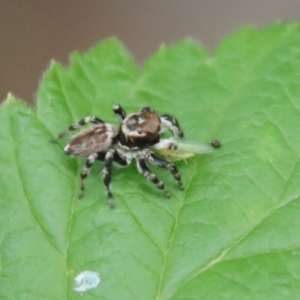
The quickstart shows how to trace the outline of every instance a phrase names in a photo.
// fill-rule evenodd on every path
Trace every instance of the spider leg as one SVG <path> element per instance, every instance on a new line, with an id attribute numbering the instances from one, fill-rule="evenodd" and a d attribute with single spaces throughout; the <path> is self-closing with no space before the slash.
<path id="1" fill-rule="evenodd" d="M 110 208 L 114 208 L 114 205 L 113 196 L 111 192 L 110 185 L 112 173 L 112 164 L 114 160 L 115 151 L 114 149 L 110 149 L 105 155 L 104 162 L 104 167 L 102 172 L 103 176 L 103 181 L 106 188 L 109 199 L 109 204 Z"/>
<path id="2" fill-rule="evenodd" d="M 148 157 L 148 160 L 151 164 L 161 168 L 167 169 L 172 175 L 177 182 L 181 189 L 183 189 L 183 186 L 181 176 L 177 168 L 174 164 L 167 161 L 156 156 L 155 156 L 151 151 Z"/>
<path id="3" fill-rule="evenodd" d="M 97 153 L 94 153 L 89 156 L 84 167 L 82 168 L 80 178 L 81 176 L 80 188 L 80 192 L 78 196 L 79 199 L 83 198 L 84 192 L 85 187 L 84 182 L 89 173 L 91 168 L 94 163 L 96 158 L 97 158 Z"/>
<path id="4" fill-rule="evenodd" d="M 156 175 L 152 173 L 151 172 L 147 165 L 145 160 L 143 159 L 136 159 L 137 164 L 137 168 L 140 174 L 142 174 L 147 180 L 152 182 L 154 184 L 161 190 L 163 191 L 167 198 L 168 197 L 169 199 L 170 195 L 170 194 L 163 182 L 159 179 L 158 179 Z"/>
<path id="5" fill-rule="evenodd" d="M 60 133 L 59 133 L 57 137 L 55 137 L 50 140 L 51 142 L 55 142 L 56 141 L 62 137 L 70 131 L 74 130 L 88 123 L 98 124 L 103 123 L 104 123 L 104 121 L 94 116 L 88 116 L 80 120 L 79 121 L 72 124 L 70 126 Z"/>
<path id="6" fill-rule="evenodd" d="M 119 155 L 118 152 L 115 152 L 114 158 L 114 162 L 118 163 L 120 165 L 124 166 L 128 166 L 128 162 Z"/>
<path id="7" fill-rule="evenodd" d="M 124 166 L 128 166 L 128 162 L 119 155 L 117 151 L 116 151 L 114 155 L 113 161 L 119 164 L 120 165 Z M 105 157 L 106 153 L 100 152 L 102 153 L 98 153 L 97 158 L 97 160 L 104 161 L 105 159 Z"/>
<path id="8" fill-rule="evenodd" d="M 172 133 L 175 138 L 179 138 L 178 137 L 182 139 L 184 138 L 184 134 L 181 128 L 177 119 L 167 114 L 163 114 L 165 115 L 160 115 L 161 125 L 161 133 L 165 131 L 167 129 Z"/>
<path id="9" fill-rule="evenodd" d="M 118 118 L 121 122 L 126 118 L 126 113 L 122 107 L 118 104 L 116 104 L 112 106 L 112 108 L 114 112 Z"/>

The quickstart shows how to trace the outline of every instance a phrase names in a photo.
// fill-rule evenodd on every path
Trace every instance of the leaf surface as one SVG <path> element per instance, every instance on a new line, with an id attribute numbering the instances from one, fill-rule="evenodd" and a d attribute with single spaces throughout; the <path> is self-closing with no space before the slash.
<path id="1" fill-rule="evenodd" d="M 37 95 L 36 112 L 10 95 L 0 109 L 0 185 L 0 299 L 82 299 L 125 299 L 295 299 L 299 296 L 300 248 L 300 168 L 299 159 L 300 147 L 299 130 L 300 108 L 300 27 L 298 23 L 275 23 L 259 31 L 249 27 L 244 27 L 224 40 L 213 55 L 209 55 L 202 46 L 188 39 L 169 47 L 163 46 L 149 58 L 142 70 L 138 70 L 132 58 L 120 43 L 113 39 L 102 42 L 85 54 L 73 53 L 68 69 L 53 61 L 45 74 Z M 160 113 L 168 113 L 176 116 L 190 141 L 208 142 L 215 137 L 222 142 L 222 147 L 212 153 L 176 163 L 183 177 L 185 190 L 181 191 L 166 170 L 151 168 L 168 187 L 172 195 L 170 200 L 137 173 L 134 163 L 128 168 L 115 168 L 113 172 L 113 189 L 116 205 L 114 210 L 109 210 L 102 182 L 99 176 L 103 165 L 95 164 L 86 182 L 85 198 L 78 201 L 79 175 L 85 160 L 63 156 L 63 148 L 69 139 L 65 138 L 52 145 L 49 140 L 69 125 L 85 116 L 94 115 L 110 123 L 118 123 L 111 109 L 113 103 L 120 103 L 127 112 L 135 112 L 144 106 L 152 106 Z M 101 281 L 97 287 L 80 293 L 75 290 L 74 279 L 85 270 L 98 273 Z"/>

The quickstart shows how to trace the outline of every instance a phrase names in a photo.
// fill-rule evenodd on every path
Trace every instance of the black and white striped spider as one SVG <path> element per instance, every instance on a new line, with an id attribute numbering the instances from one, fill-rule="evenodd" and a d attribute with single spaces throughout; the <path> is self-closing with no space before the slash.
<path id="1" fill-rule="evenodd" d="M 167 169 L 173 176 L 181 188 L 183 188 L 181 177 L 175 165 L 163 159 L 158 157 L 152 152 L 151 147 L 158 149 L 176 149 L 176 143 L 171 139 L 161 139 L 161 133 L 168 129 L 175 138 L 183 139 L 184 135 L 177 120 L 168 114 L 158 115 L 156 111 L 149 107 L 142 108 L 138 113 L 134 113 L 127 115 L 120 105 L 115 105 L 111 108 L 122 123 L 118 128 L 94 116 L 89 116 L 71 125 L 51 141 L 53 142 L 60 138 L 70 131 L 78 128 L 88 123 L 92 123 L 95 125 L 77 134 L 64 149 L 66 155 L 87 157 L 87 161 L 81 172 L 81 177 L 79 199 L 84 195 L 84 182 L 95 160 L 99 160 L 104 162 L 103 175 L 104 184 L 106 188 L 110 203 L 110 207 L 114 206 L 112 193 L 110 187 L 112 171 L 112 163 L 115 162 L 121 165 L 126 166 L 130 164 L 133 159 L 136 161 L 138 171 L 148 180 L 157 186 L 167 197 L 171 197 L 164 183 L 160 179 L 148 169 L 147 162 L 158 167 Z"/>

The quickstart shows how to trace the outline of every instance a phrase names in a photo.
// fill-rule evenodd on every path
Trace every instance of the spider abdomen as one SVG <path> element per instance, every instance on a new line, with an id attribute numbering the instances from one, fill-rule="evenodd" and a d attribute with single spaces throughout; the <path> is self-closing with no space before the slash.
<path id="1" fill-rule="evenodd" d="M 87 157 L 93 153 L 106 152 L 111 145 L 113 140 L 116 133 L 115 129 L 112 125 L 105 123 L 107 124 L 98 124 L 94 126 L 83 131 L 74 137 L 70 142 L 64 149 L 65 154 L 68 155 Z"/>

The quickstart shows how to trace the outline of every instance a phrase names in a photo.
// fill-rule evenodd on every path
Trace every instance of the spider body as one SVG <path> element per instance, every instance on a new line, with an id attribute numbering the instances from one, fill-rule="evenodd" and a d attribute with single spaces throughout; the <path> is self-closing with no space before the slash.
<path id="1" fill-rule="evenodd" d="M 151 146 L 159 141 L 160 135 L 159 136 L 161 121 L 159 115 L 152 109 L 147 107 L 144 108 L 138 113 L 128 115 L 122 122 L 120 129 L 117 136 L 118 144 L 121 147 L 125 146 L 131 149 L 139 148 L 140 149 Z"/>
<path id="2" fill-rule="evenodd" d="M 157 186 L 168 197 L 170 196 L 169 192 L 162 181 L 154 174 L 150 170 L 147 165 L 147 162 L 158 167 L 165 168 L 170 172 L 181 188 L 183 188 L 181 177 L 175 165 L 168 161 L 158 157 L 152 152 L 151 147 L 159 149 L 176 149 L 176 143 L 170 139 L 161 139 L 162 132 L 168 129 L 174 137 L 182 139 L 184 135 L 177 120 L 169 115 L 158 115 L 156 111 L 149 107 L 144 107 L 137 113 L 127 115 L 120 105 L 114 105 L 112 109 L 122 123 L 118 128 L 94 116 L 89 116 L 71 125 L 51 141 L 55 141 L 63 136 L 70 131 L 74 130 L 88 123 L 93 123 L 94 126 L 82 131 L 72 139 L 64 149 L 65 155 L 87 157 L 87 161 L 81 172 L 81 178 L 79 199 L 84 195 L 84 182 L 93 164 L 97 160 L 104 161 L 103 178 L 110 202 L 110 206 L 113 207 L 113 198 L 110 187 L 113 161 L 124 166 L 130 165 L 132 159 L 136 161 L 138 171 L 148 180 Z"/>

